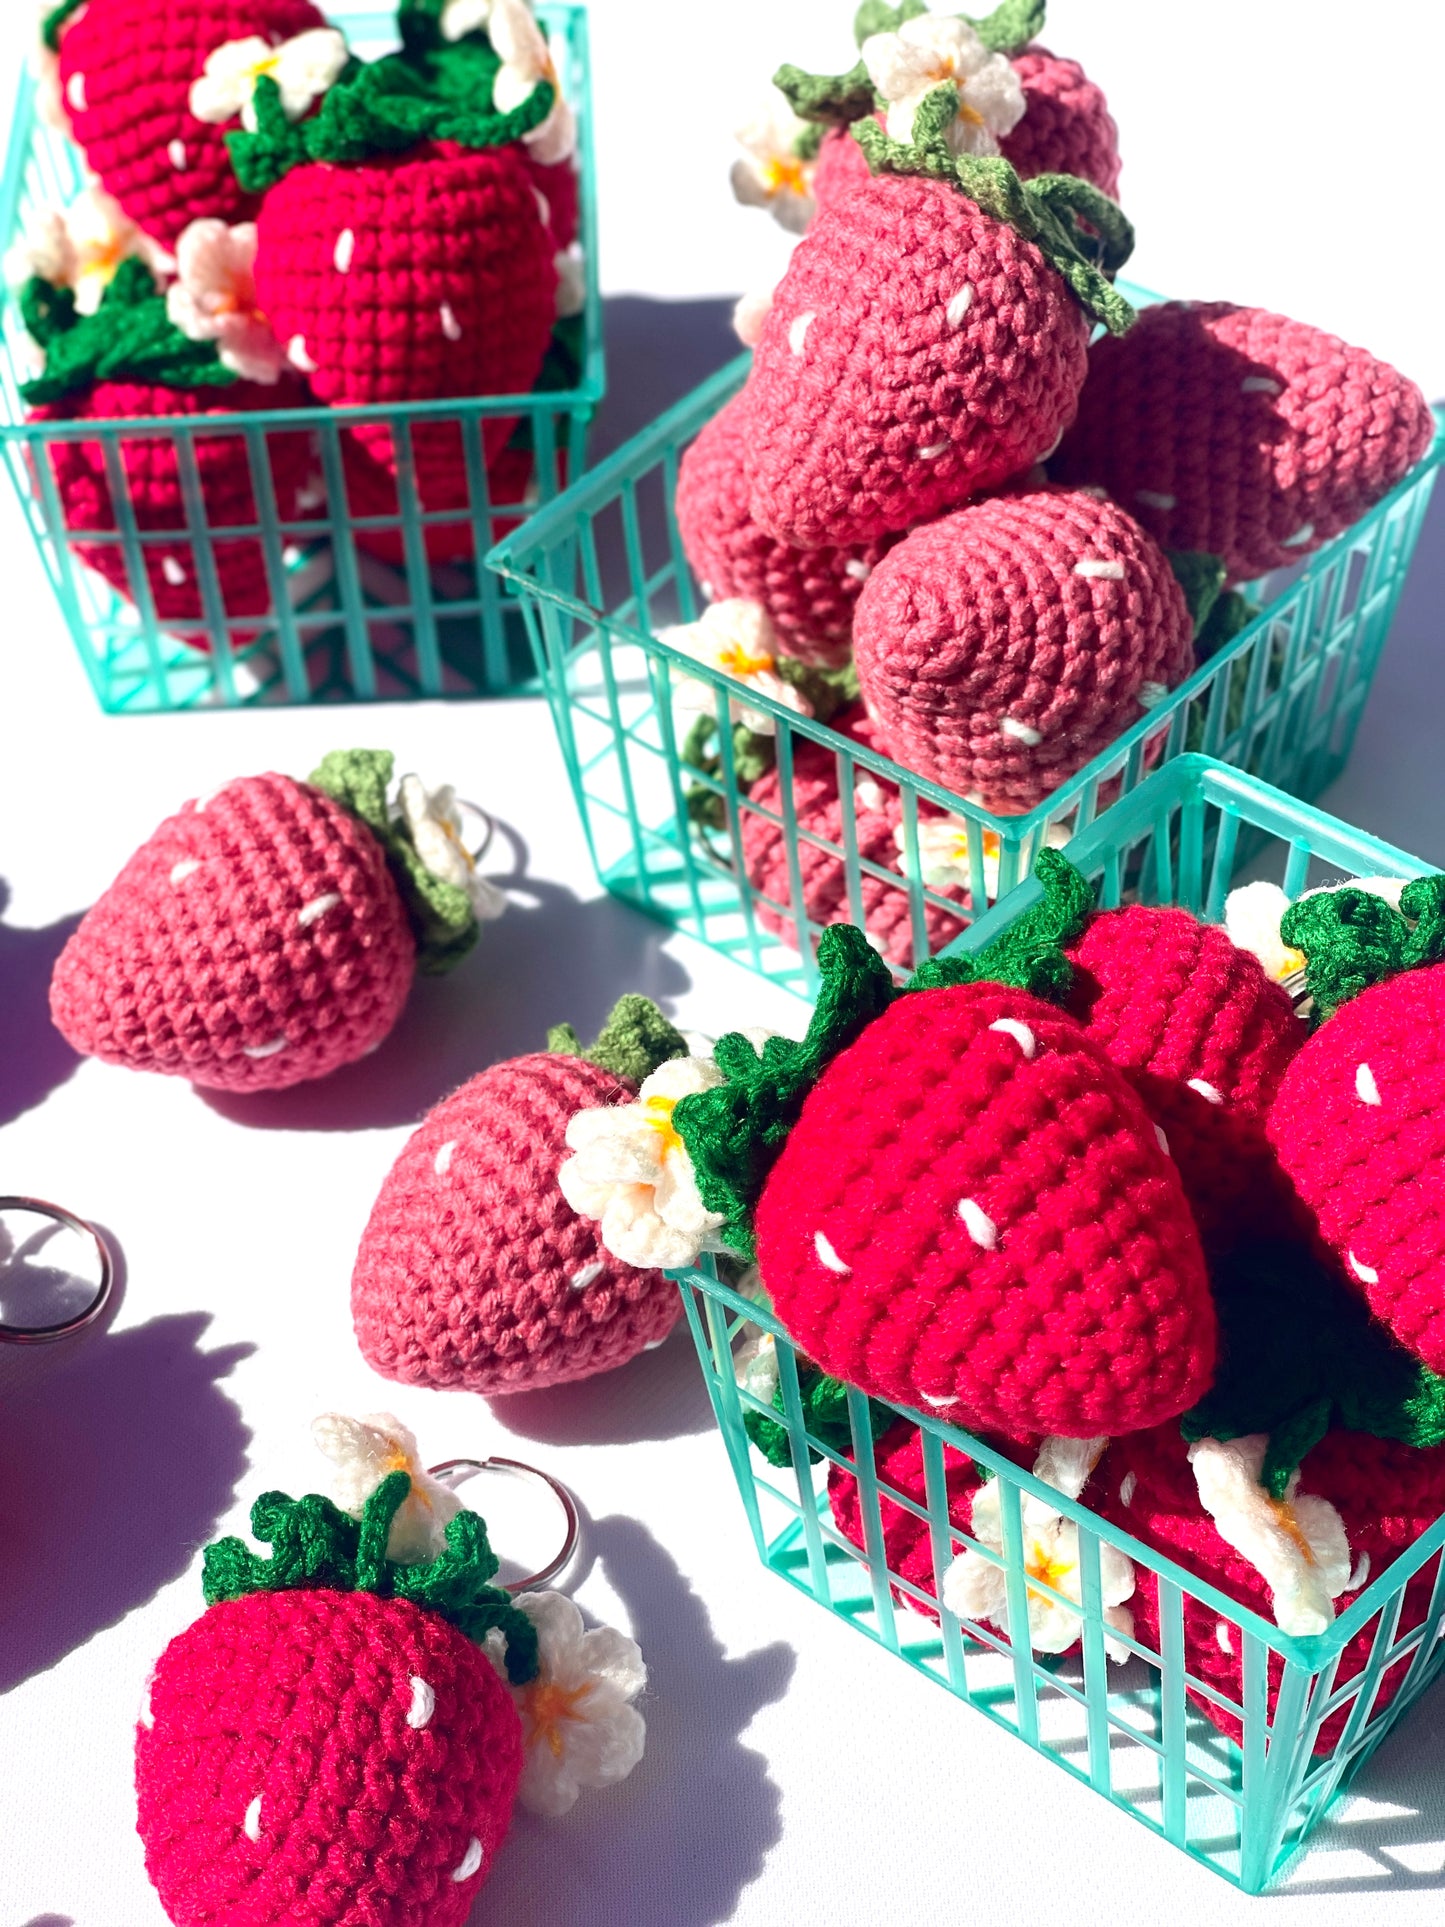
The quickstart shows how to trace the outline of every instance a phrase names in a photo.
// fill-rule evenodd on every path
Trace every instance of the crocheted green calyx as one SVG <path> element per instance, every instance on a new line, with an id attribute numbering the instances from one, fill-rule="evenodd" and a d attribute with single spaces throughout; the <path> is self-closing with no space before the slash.
<path id="1" fill-rule="evenodd" d="M 1080 938 L 1096 904 L 1093 886 L 1058 850 L 1043 848 L 1036 859 L 1033 874 L 1042 887 L 1043 897 L 980 952 L 930 958 L 916 972 L 905 989 L 915 992 L 979 982 L 994 982 L 1022 989 L 1045 1000 L 1063 1005 L 1072 989 L 1073 967 L 1065 949 Z"/>
<path id="2" fill-rule="evenodd" d="M 989 51 L 1012 55 L 1020 52 L 1043 31 L 1046 17 L 1046 0 L 1003 0 L 989 15 L 979 18 L 964 14 L 941 16 L 961 19 L 971 26 Z M 908 21 L 931 12 L 926 0 L 902 0 L 902 4 L 892 5 L 886 0 L 864 0 L 853 20 L 855 41 L 860 46 L 872 35 L 883 32 L 895 32 Z"/>
<path id="3" fill-rule="evenodd" d="M 1261 1481 L 1274 1498 L 1281 1498 L 1300 1463 L 1332 1426 L 1398 1441 L 1419 1448 L 1445 1444 L 1445 1382 L 1392 1340 L 1356 1293 L 1301 1245 L 1265 1244 L 1240 1250 L 1214 1268 L 1210 1279 L 1221 1327 L 1221 1357 L 1214 1387 L 1180 1422 L 1184 1437 L 1230 1439 L 1257 1433 L 1269 1434 Z"/>
<path id="4" fill-rule="evenodd" d="M 1193 624 L 1195 659 L 1200 663 L 1212 657 L 1251 622 L 1260 611 L 1237 591 L 1225 589 L 1228 570 L 1224 559 L 1208 552 L 1165 550 L 1165 556 L 1186 600 Z"/>
<path id="5" fill-rule="evenodd" d="M 549 1029 L 546 1049 L 556 1054 L 583 1059 L 638 1087 L 663 1063 L 690 1055 L 687 1041 L 653 1001 L 639 994 L 624 994 L 614 1006 L 595 1042 L 585 1049 L 575 1029 L 566 1023 Z"/>
<path id="6" fill-rule="evenodd" d="M 1405 971 L 1445 961 L 1445 877 L 1437 874 L 1414 879 L 1402 891 L 1399 910 L 1371 892 L 1349 887 L 1305 898 L 1291 905 L 1280 922 L 1283 942 L 1305 953 L 1307 991 L 1313 1002 L 1316 1021 L 1322 1022 L 1350 998 Z"/>
<path id="7" fill-rule="evenodd" d="M 798 1360 L 799 1391 L 806 1431 L 824 1446 L 843 1455 L 852 1451 L 852 1433 L 847 1404 L 848 1386 L 805 1361 Z M 743 1422 L 746 1434 L 770 1465 L 784 1469 L 792 1464 L 790 1436 L 787 1426 L 750 1407 L 744 1409 Z M 870 1432 L 875 1441 L 896 1421 L 896 1413 L 872 1400 L 867 1401 Z M 785 1411 L 781 1384 L 773 1391 L 772 1406 L 778 1413 Z M 809 1464 L 818 1462 L 824 1454 L 810 1444 L 807 1449 Z"/>
<path id="8" fill-rule="evenodd" d="M 515 1686 L 528 1683 L 538 1672 L 537 1628 L 502 1589 L 491 1584 L 500 1564 L 490 1545 L 484 1520 L 465 1510 L 447 1522 L 446 1551 L 430 1564 L 406 1564 L 389 1560 L 386 1551 L 392 1520 L 411 1492 L 412 1480 L 404 1470 L 389 1474 L 368 1500 L 358 1521 L 341 1512 L 327 1497 L 312 1494 L 295 1500 L 280 1491 L 263 1494 L 253 1505 L 250 1530 L 257 1541 L 272 1548 L 270 1557 L 258 1557 L 239 1538 L 226 1538 L 206 1548 L 203 1558 L 203 1591 L 208 1606 L 262 1592 L 335 1591 L 406 1600 L 445 1619 L 479 1645 L 494 1627 L 505 1635 L 507 1676 Z"/>
<path id="9" fill-rule="evenodd" d="M 957 112 L 957 90 L 947 82 L 926 95 L 915 115 L 913 140 L 906 144 L 894 141 L 872 117 L 855 121 L 850 128 L 875 174 L 885 171 L 937 179 L 957 188 L 989 217 L 1009 224 L 1040 250 L 1088 313 L 1116 335 L 1126 333 L 1136 318 L 1134 309 L 1112 284 L 1112 278 L 1127 261 L 1134 247 L 1134 228 L 1117 204 L 1091 183 L 1067 174 L 1042 174 L 1024 183 L 1011 163 L 999 156 L 953 155 L 944 134 Z"/>
<path id="10" fill-rule="evenodd" d="M 409 829 L 395 814 L 388 799 L 395 761 L 390 751 L 351 750 L 329 753 L 307 780 L 365 823 L 381 844 L 417 937 L 418 970 L 427 975 L 445 975 L 472 950 L 480 933 L 477 919 L 466 890 L 429 872 L 419 855 Z"/>
<path id="11" fill-rule="evenodd" d="M 858 701 L 861 693 L 853 662 L 834 669 L 815 667 L 783 654 L 773 659 L 777 675 L 801 692 L 813 720 L 826 723 L 844 707 Z M 776 738 L 735 723 L 732 730 L 733 772 L 736 783 L 745 790 L 776 766 Z M 683 762 L 717 779 L 723 776 L 724 762 L 720 749 L 711 748 L 718 734 L 715 716 L 704 714 L 697 717 L 682 746 Z M 686 792 L 685 804 L 689 820 L 704 828 L 720 830 L 727 828 L 726 798 L 705 784 L 693 783 Z"/>
<path id="12" fill-rule="evenodd" d="M 215 342 L 192 341 L 170 322 L 166 300 L 149 268 L 138 257 L 122 261 L 93 315 L 79 314 L 73 293 L 34 276 L 20 291 L 20 311 L 28 332 L 45 353 L 45 372 L 20 385 L 20 395 L 29 407 L 51 404 L 86 392 L 103 381 L 123 381 L 178 389 L 225 388 L 240 378 L 221 363 Z"/>
<path id="13" fill-rule="evenodd" d="M 60 4 L 56 5 L 44 16 L 41 27 L 41 39 L 44 46 L 52 53 L 58 53 L 62 29 L 72 16 L 87 4 L 89 0 L 61 0 Z"/>

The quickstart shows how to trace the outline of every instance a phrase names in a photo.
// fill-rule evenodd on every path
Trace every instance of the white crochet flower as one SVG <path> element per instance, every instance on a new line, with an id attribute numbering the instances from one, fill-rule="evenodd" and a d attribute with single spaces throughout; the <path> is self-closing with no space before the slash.
<path id="1" fill-rule="evenodd" d="M 486 28 L 492 14 L 492 0 L 447 0 L 440 17 L 440 27 L 443 38 L 449 41 L 457 41 L 476 31 Z"/>
<path id="2" fill-rule="evenodd" d="M 1026 104 L 1019 78 L 1005 55 L 989 52 L 973 27 L 964 20 L 929 14 L 904 22 L 897 32 L 874 34 L 862 44 L 862 58 L 877 90 L 888 104 L 886 128 L 892 140 L 912 142 L 916 111 L 928 94 L 947 82 L 957 89 L 958 111 L 945 136 L 953 154 L 997 155 L 1000 137 L 1009 134 L 1024 114 Z"/>
<path id="3" fill-rule="evenodd" d="M 547 40 L 525 0 L 490 0 L 489 29 L 493 47 L 503 62 L 494 84 L 493 100 L 498 113 L 508 113 L 523 104 L 539 84 L 549 82 L 555 90 L 554 104 L 542 123 L 522 138 L 536 160 L 546 166 L 568 159 L 577 149 L 577 125 L 575 116 L 564 98 Z"/>
<path id="4" fill-rule="evenodd" d="M 803 716 L 812 715 L 811 706 L 801 692 L 777 672 L 778 639 L 769 614 L 762 603 L 742 598 L 731 598 L 711 604 L 696 623 L 662 629 L 659 639 L 689 657 Z M 715 714 L 715 692 L 711 686 L 691 677 L 679 676 L 676 686 L 677 701 L 684 710 Z M 774 735 L 775 719 L 766 712 L 741 706 L 734 709 L 730 701 L 729 714 L 755 734 Z"/>
<path id="5" fill-rule="evenodd" d="M 256 131 L 254 99 L 257 82 L 264 76 L 276 81 L 282 107 L 289 120 L 300 120 L 339 77 L 350 55 L 345 36 L 339 29 L 328 27 L 308 30 L 275 46 L 259 34 L 225 43 L 207 57 L 202 76 L 191 86 L 190 110 L 198 120 L 219 125 L 239 117 L 247 130 Z"/>
<path id="6" fill-rule="evenodd" d="M 586 305 L 587 285 L 586 263 L 580 248 L 575 242 L 572 247 L 556 255 L 555 263 L 558 279 L 556 308 L 557 318 L 569 318 L 583 313 Z"/>
<path id="7" fill-rule="evenodd" d="M 137 254 L 158 272 L 170 265 L 170 257 L 142 234 L 113 198 L 96 185 L 85 188 L 67 207 L 42 209 L 27 220 L 24 233 L 6 264 L 9 277 L 19 280 L 35 275 L 56 286 L 74 290 L 78 312 L 93 315 L 122 262 Z"/>
<path id="8" fill-rule="evenodd" d="M 1026 1575 L 1073 1601 L 1082 1601 L 1079 1533 L 1075 1523 L 1027 1493 L 1020 1498 Z M 942 1599 L 959 1616 L 1008 1630 L 1007 1571 L 968 1547 L 952 1564 L 943 1579 Z M 1045 1438 L 1033 1468 L 1036 1477 L 1077 1500 L 1108 1441 Z M 1028 1596 L 1029 1639 L 1034 1651 L 1063 1654 L 1081 1636 L 1083 1617 L 1030 1585 Z M 1104 1623 L 1131 1637 L 1134 1619 L 1124 1603 L 1135 1591 L 1135 1570 L 1127 1556 L 1102 1540 L 1098 1543 Z M 996 1476 L 978 1490 L 973 1503 L 970 1535 L 989 1551 L 1004 1554 L 1001 1482 Z M 1107 1656 L 1121 1663 L 1129 1657 L 1126 1646 L 1105 1639 Z"/>
<path id="9" fill-rule="evenodd" d="M 519 1595 L 513 1602 L 535 1625 L 539 1636 L 539 1672 L 527 1685 L 509 1688 L 522 1720 L 525 1753 L 518 1797 L 528 1810 L 551 1819 L 570 1811 L 583 1789 L 607 1787 L 626 1778 L 641 1759 L 645 1743 L 645 1722 L 633 1703 L 646 1684 L 647 1670 L 636 1642 L 612 1627 L 587 1630 L 578 1607 L 563 1594 L 549 1591 Z M 505 1639 L 496 1629 L 487 1634 L 484 1650 L 505 1680 Z"/>
<path id="10" fill-rule="evenodd" d="M 731 182 L 736 199 L 743 205 L 765 207 L 786 230 L 801 234 L 808 226 L 815 210 L 812 188 L 816 165 L 800 158 L 796 145 L 808 126 L 794 113 L 782 93 L 775 89 L 767 105 L 735 134 L 744 152 L 732 167 Z"/>
<path id="11" fill-rule="evenodd" d="M 722 1084 L 724 1075 L 710 1058 L 690 1057 L 666 1061 L 645 1080 L 633 1104 L 581 1110 L 570 1119 L 565 1137 L 572 1154 L 560 1167 L 557 1182 L 571 1209 L 599 1223 L 602 1242 L 614 1255 L 639 1268 L 679 1269 L 693 1264 L 704 1250 L 719 1249 L 714 1236 L 724 1220 L 703 1206 L 688 1152 L 673 1124 L 673 1110 L 681 1098 Z"/>
<path id="12" fill-rule="evenodd" d="M 477 863 L 466 847 L 462 817 L 456 805 L 455 789 L 448 785 L 430 793 L 420 777 L 410 774 L 402 778 L 398 792 L 398 804 L 421 862 L 431 874 L 466 891 L 478 921 L 494 921 L 507 911 L 506 894 L 479 873 Z"/>
<path id="13" fill-rule="evenodd" d="M 1334 1506 L 1320 1495 L 1298 1494 L 1299 1471 L 1292 1476 L 1283 1500 L 1275 1500 L 1259 1482 L 1268 1442 L 1266 1435 L 1256 1433 L 1227 1442 L 1199 1439 L 1188 1448 L 1201 1504 L 1211 1516 L 1221 1537 L 1256 1568 L 1269 1585 L 1276 1623 L 1286 1632 L 1303 1638 L 1324 1632 L 1334 1619 L 1333 1601 L 1348 1587 L 1352 1558 L 1342 1519 Z"/>
<path id="14" fill-rule="evenodd" d="M 971 843 L 972 826 L 964 819 L 952 814 L 917 819 L 917 839 L 922 881 L 927 887 L 940 890 L 972 887 Z M 986 895 L 991 902 L 998 896 L 1002 840 L 996 832 L 985 829 L 982 833 L 983 870 Z M 1050 825 L 1044 837 L 1046 847 L 1063 848 L 1070 839 L 1067 830 L 1059 825 Z M 906 854 L 907 840 L 905 826 L 901 822 L 894 828 L 894 841 L 901 856 Z"/>
<path id="15" fill-rule="evenodd" d="M 1281 983 L 1305 968 L 1305 954 L 1282 941 L 1280 922 L 1292 901 L 1278 885 L 1262 880 L 1232 890 L 1226 900 L 1224 921 L 1227 934 L 1238 947 L 1256 956 L 1270 977 Z M 1300 900 L 1352 887 L 1377 895 L 1397 909 L 1405 880 L 1384 877 L 1353 880 L 1304 892 Z"/>
<path id="16" fill-rule="evenodd" d="M 368 1500 L 388 1475 L 401 1470 L 410 1474 L 413 1489 L 392 1520 L 387 1549 L 388 1557 L 400 1563 L 426 1563 L 445 1551 L 445 1525 L 465 1508 L 453 1489 L 430 1477 L 420 1460 L 415 1435 L 391 1414 L 373 1414 L 358 1420 L 339 1414 L 326 1414 L 313 1421 L 313 1436 L 318 1447 L 337 1467 L 333 1482 L 336 1505 L 352 1517 L 359 1519 Z"/>
<path id="17" fill-rule="evenodd" d="M 193 340 L 217 342 L 221 362 L 245 379 L 266 384 L 276 383 L 287 364 L 285 352 L 257 305 L 254 272 L 258 228 L 252 222 L 231 227 L 219 219 L 205 218 L 191 223 L 179 237 L 176 250 L 177 280 L 167 292 L 168 317 L 181 332 Z"/>

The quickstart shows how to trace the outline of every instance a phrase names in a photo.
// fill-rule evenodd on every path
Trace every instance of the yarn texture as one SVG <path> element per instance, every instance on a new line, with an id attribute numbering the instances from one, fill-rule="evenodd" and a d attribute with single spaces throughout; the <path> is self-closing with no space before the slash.
<path id="1" fill-rule="evenodd" d="M 1121 168 L 1117 130 L 1104 95 L 1076 61 L 1055 56 L 1040 46 L 1032 46 L 1014 56 L 1011 63 L 1022 85 L 1026 106 L 1024 116 L 1000 142 L 1001 150 L 1023 179 L 1060 172 L 1085 179 L 1111 198 L 1117 200 Z"/>
<path id="2" fill-rule="evenodd" d="M 888 1572 L 934 1597 L 937 1591 L 931 1533 L 927 1519 L 880 1490 L 879 1506 Z M 925 1511 L 928 1504 L 920 1428 L 909 1420 L 898 1420 L 874 1446 L 875 1471 L 881 1486 L 892 1487 Z M 967 1533 L 971 1529 L 973 1502 L 984 1480 L 980 1470 L 967 1455 L 945 1444 L 943 1458 L 950 1524 Z M 846 1539 L 861 1549 L 866 1548 L 863 1510 L 856 1475 L 834 1463 L 828 1473 L 828 1498 L 834 1521 Z M 910 1609 L 929 1613 L 909 1594 L 894 1587 L 894 1600 Z"/>
<path id="3" fill-rule="evenodd" d="M 855 657 L 862 691 L 884 747 L 905 767 L 1006 814 L 1025 811 L 1058 788 L 1187 675 L 1192 665 L 1192 625 L 1182 591 L 1162 552 L 1131 517 L 1113 503 L 1086 493 L 1044 488 L 990 497 L 913 531 L 876 565 L 860 596 L 854 620 Z"/>
<path id="4" fill-rule="evenodd" d="M 1093 349 L 1078 418 L 1050 466 L 1055 479 L 1103 486 L 1166 547 L 1219 554 L 1235 582 L 1293 565 L 1350 526 L 1406 475 L 1430 445 L 1434 420 L 1419 388 L 1392 367 L 1331 335 L 1273 313 L 1225 304 L 1168 303 L 1145 309 L 1127 339 L 1099 341 Z"/>

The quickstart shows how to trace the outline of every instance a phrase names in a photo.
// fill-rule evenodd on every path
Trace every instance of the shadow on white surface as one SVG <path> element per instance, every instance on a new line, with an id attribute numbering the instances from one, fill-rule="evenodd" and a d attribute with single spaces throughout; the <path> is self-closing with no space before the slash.
<path id="1" fill-rule="evenodd" d="M 40 1103 L 71 1076 L 81 1060 L 54 1027 L 49 1015 L 49 984 L 56 959 L 78 923 L 78 915 L 41 929 L 16 928 L 0 921 L 0 1127 Z M 4 915 L 10 896 L 9 885 L 0 877 L 0 920 Z"/>
<path id="2" fill-rule="evenodd" d="M 622 1368 L 576 1383 L 491 1400 L 493 1410 L 515 1437 L 564 1446 L 627 1444 L 697 1435 L 712 1430 L 715 1422 L 696 1352 L 683 1322 L 656 1351 L 643 1353 Z"/>
<path id="3" fill-rule="evenodd" d="M 76 1927 L 72 1917 L 53 1914 L 37 1916 L 22 1924 L 22 1927 Z"/>
<path id="4" fill-rule="evenodd" d="M 0 1596 L 0 1693 L 49 1668 L 182 1575 L 229 1507 L 246 1466 L 250 1432 L 219 1384 L 254 1349 L 247 1344 L 203 1350 L 210 1315 L 200 1311 L 157 1318 L 119 1332 L 105 1324 L 56 1346 L 0 1354 L 0 1408 L 4 1413 L 4 1449 L 0 1456 L 0 1534 L 7 1548 L 7 1582 Z M 119 1307 L 125 1284 L 120 1248 L 107 1231 L 117 1267 L 115 1306 Z"/>
<path id="5" fill-rule="evenodd" d="M 598 1561 L 625 1605 L 650 1673 L 641 1706 L 648 1728 L 645 1758 L 622 1786 L 585 1794 L 562 1820 L 543 1820 L 521 1812 L 471 1920 L 471 1927 L 495 1921 L 585 1923 L 590 1927 L 712 1927 L 731 1918 L 741 1892 L 760 1875 L 781 1832 L 780 1797 L 763 1757 L 741 1739 L 759 1712 L 785 1695 L 797 1660 L 791 1647 L 779 1641 L 736 1660 L 727 1656 L 714 1635 L 705 1606 L 665 1549 L 637 1519 L 615 1515 L 584 1522 L 583 1545 L 589 1562 Z"/>

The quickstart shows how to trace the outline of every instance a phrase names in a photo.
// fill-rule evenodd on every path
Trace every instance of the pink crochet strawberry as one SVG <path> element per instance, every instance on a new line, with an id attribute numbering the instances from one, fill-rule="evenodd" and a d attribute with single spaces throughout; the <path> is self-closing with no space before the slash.
<path id="1" fill-rule="evenodd" d="M 854 613 L 854 647 L 861 689 L 884 748 L 905 767 L 1002 813 L 1024 812 L 1058 788 L 1190 673 L 1193 627 L 1183 593 L 1163 553 L 1130 516 L 1112 502 L 1082 491 L 1034 488 L 987 498 L 914 530 L 873 568 Z"/>
<path id="2" fill-rule="evenodd" d="M 187 1077 L 197 1085 L 240 1092 L 285 1088 L 357 1060 L 381 1043 L 400 1016 L 416 972 L 451 968 L 476 942 L 478 913 L 496 915 L 492 887 L 474 879 L 456 831 L 450 791 L 429 798 L 416 777 L 403 781 L 400 813 L 387 796 L 394 759 L 384 751 L 332 753 L 305 784 L 277 774 L 238 779 L 167 818 L 85 916 L 56 963 L 50 996 L 52 1020 L 76 1050 L 115 1063 Z"/>
<path id="3" fill-rule="evenodd" d="M 740 1036 L 721 1040 L 715 1056 L 727 1082 L 677 1104 L 673 1122 L 689 1153 L 703 1201 L 735 1248 L 753 1249 L 775 1311 L 800 1349 L 825 1372 L 876 1396 L 1014 1439 L 1053 1434 L 1086 1438 L 1135 1429 L 1184 1410 L 1211 1382 L 1216 1326 L 1199 1242 L 1179 1180 L 1138 1097 L 1081 1028 L 1035 992 L 1067 993 L 1070 969 L 1058 946 L 1077 933 L 1093 893 L 1062 858 L 1047 850 L 1038 859 L 1046 897 L 978 957 L 933 960 L 902 994 L 859 930 L 835 924 L 819 940 L 820 1002 L 803 1043 L 769 1042 L 761 1056 Z"/>
<path id="4" fill-rule="evenodd" d="M 744 395 L 735 396 L 703 430 L 681 459 L 675 505 L 678 528 L 691 566 L 709 600 L 743 598 L 761 603 L 771 618 L 782 648 L 802 661 L 831 667 L 847 659 L 850 652 L 853 614 L 860 592 L 890 542 L 801 550 L 768 534 L 751 517 L 747 474 L 748 406 Z"/>
<path id="5" fill-rule="evenodd" d="M 73 552 L 130 600 L 139 598 L 141 568 L 151 605 L 161 623 L 186 625 L 183 639 L 202 649 L 209 645 L 212 620 L 205 593 L 208 566 L 226 623 L 267 614 L 273 604 L 273 583 L 260 537 L 220 537 L 205 545 L 192 540 L 182 448 L 192 450 L 207 530 L 255 526 L 259 520 L 257 488 L 246 442 L 235 430 L 186 438 L 164 432 L 120 436 L 114 452 L 125 478 L 128 509 L 141 536 L 175 533 L 176 541 L 143 541 L 134 571 L 120 536 L 123 519 L 112 488 L 112 462 L 102 441 L 51 438 L 45 452 L 68 535 L 108 534 L 112 539 L 74 542 Z M 214 344 L 190 341 L 174 327 L 150 271 L 136 259 L 124 261 L 94 314 L 80 316 L 70 293 L 33 280 L 21 299 L 27 325 L 45 354 L 45 372 L 21 387 L 33 421 L 48 424 L 152 418 L 174 422 L 301 405 L 309 398 L 294 377 L 269 386 L 238 379 L 220 363 Z M 293 520 L 317 467 L 309 434 L 270 431 L 263 446 L 278 515 Z M 253 632 L 231 626 L 232 643 L 248 641 Z"/>
<path id="6" fill-rule="evenodd" d="M 324 15 L 307 0 L 171 0 L 159 9 L 153 0 L 63 0 L 44 17 L 43 36 L 48 50 L 58 56 L 60 89 L 70 127 L 90 169 L 139 226 L 169 248 L 195 218 L 218 218 L 232 224 L 252 218 L 260 201 L 234 178 L 226 145 L 226 120 L 200 119 L 192 108 L 192 92 L 216 50 L 255 38 L 272 46 L 328 29 Z"/>
<path id="7" fill-rule="evenodd" d="M 637 1088 L 661 1061 L 687 1055 L 687 1043 L 647 999 L 631 995 L 620 1000 L 596 1044 L 586 1054 L 566 1026 L 553 1033 L 547 1051 L 491 1066 L 435 1108 L 405 1147 L 385 1181 L 361 1241 L 352 1278 L 352 1312 L 360 1348 L 374 1370 L 403 1382 L 501 1395 L 571 1382 L 617 1367 L 664 1340 L 681 1313 L 680 1293 L 661 1271 L 636 1269 L 609 1254 L 594 1223 L 573 1212 L 556 1185 L 569 1120 L 580 1110 L 636 1101 Z"/>
<path id="8" fill-rule="evenodd" d="M 1285 913 L 1281 938 L 1307 955 L 1307 984 L 1321 1023 L 1285 1073 L 1270 1111 L 1267 1130 L 1274 1151 L 1320 1239 L 1334 1253 L 1343 1274 L 1402 1345 L 1434 1371 L 1445 1371 L 1445 1146 L 1438 1125 L 1445 1112 L 1445 1056 L 1440 1045 L 1445 1007 L 1445 877 L 1415 879 L 1402 892 L 1399 911 L 1369 892 L 1347 889 L 1302 899 Z"/>
<path id="9" fill-rule="evenodd" d="M 1265 1134 L 1265 1117 L 1290 1063 L 1305 1041 L 1306 1031 L 1283 987 L 1269 979 L 1255 957 L 1237 948 L 1222 927 L 1203 923 L 1184 910 L 1136 904 L 1095 915 L 1069 954 L 1075 970 L 1068 1008 L 1133 1085 L 1166 1139 L 1207 1250 L 1282 1231 L 1289 1224 L 1286 1191 Z"/>
<path id="10" fill-rule="evenodd" d="M 258 1559 L 238 1540 L 221 1541 L 205 1552 L 206 1613 L 170 1644 L 156 1665 L 135 1745 L 138 1820 L 149 1876 L 174 1927 L 324 1927 L 385 1921 L 388 1927 L 462 1927 L 509 1829 L 524 1760 L 523 1720 L 481 1642 L 503 1636 L 508 1679 L 518 1687 L 538 1675 L 537 1627 L 492 1581 L 499 1566 L 479 1517 L 462 1511 L 447 1524 L 445 1552 L 431 1564 L 399 1563 L 392 1553 L 393 1519 L 413 1488 L 407 1472 L 387 1476 L 355 1522 L 322 1498 L 264 1495 L 253 1508 L 252 1531 L 273 1553 Z"/>
<path id="11" fill-rule="evenodd" d="M 1231 580 L 1246 580 L 1295 563 L 1345 530 L 1404 477 L 1430 446 L 1433 415 L 1418 387 L 1390 366 L 1318 329 L 1265 311 L 1220 303 L 1169 303 L 1145 309 L 1127 340 L 1097 342 L 1077 420 L 1050 466 L 1060 481 L 1103 486 L 1167 548 L 1212 553 L 1224 559 Z"/>
<path id="12" fill-rule="evenodd" d="M 870 542 L 933 518 L 983 490 L 997 487 L 1049 452 L 1073 418 L 1087 365 L 1087 340 L 1094 319 L 1125 330 L 1133 313 L 1108 280 L 1131 252 L 1132 232 L 1116 206 L 1086 182 L 1027 184 L 1003 159 L 953 154 L 943 130 L 957 108 L 951 89 L 941 88 L 918 109 L 911 145 L 895 142 L 869 117 L 853 129 L 877 175 L 819 215 L 796 249 L 763 326 L 746 391 L 752 517 L 778 539 L 806 548 Z"/>

